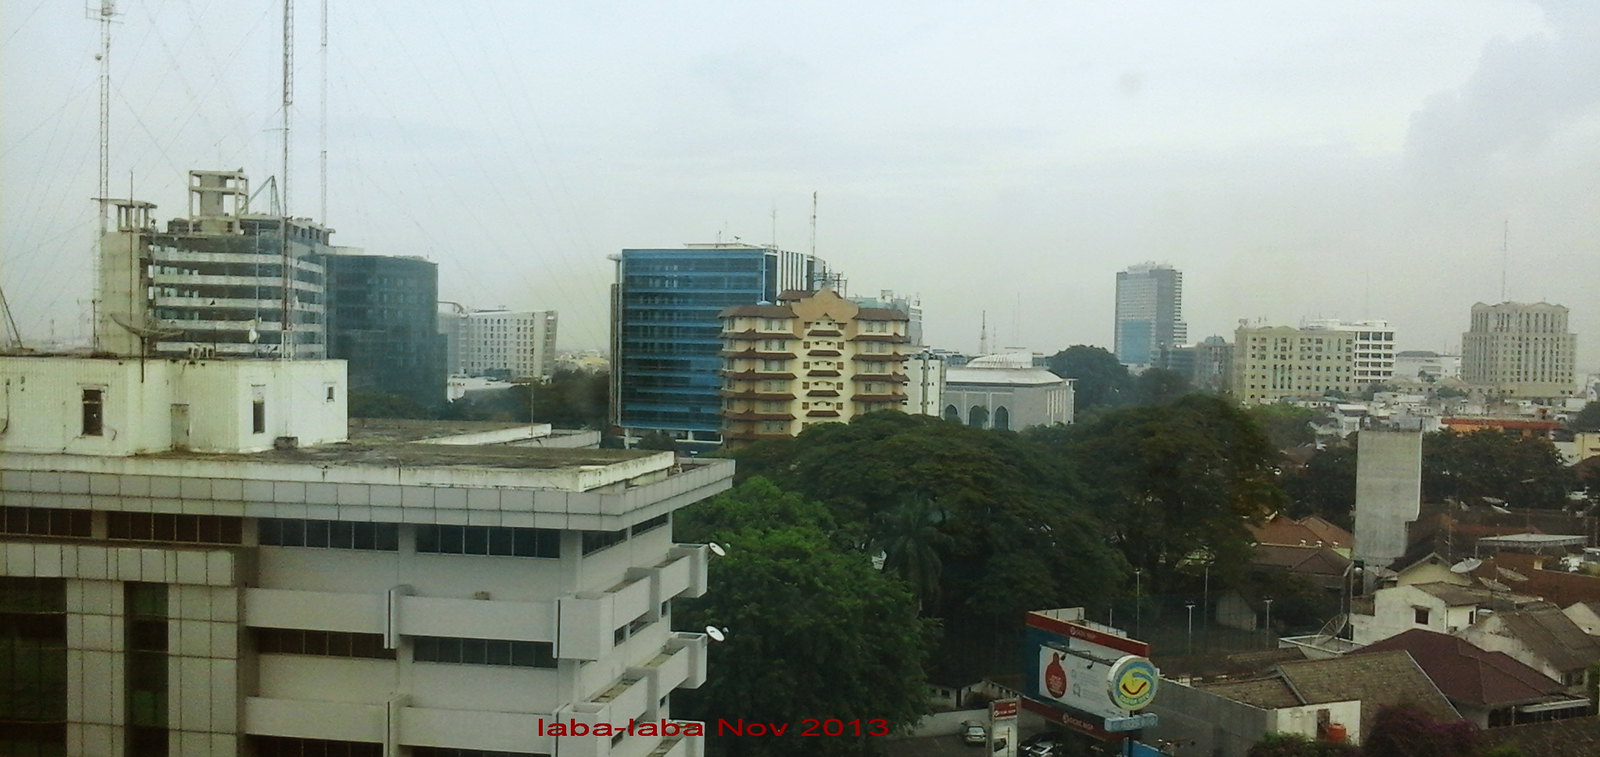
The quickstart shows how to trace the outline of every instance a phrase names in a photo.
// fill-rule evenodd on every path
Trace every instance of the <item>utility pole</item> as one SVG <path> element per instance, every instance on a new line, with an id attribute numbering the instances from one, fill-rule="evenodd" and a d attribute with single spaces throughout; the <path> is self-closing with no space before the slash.
<path id="1" fill-rule="evenodd" d="M 291 359 L 293 350 L 292 263 L 289 228 L 292 215 L 290 203 L 291 107 L 293 103 L 294 50 L 294 17 L 293 0 L 283 0 L 282 61 L 282 162 L 279 189 L 282 199 L 280 222 L 281 266 L 281 305 L 279 355 L 281 360 Z"/>
<path id="2" fill-rule="evenodd" d="M 100 0 L 97 17 L 101 34 L 101 46 L 96 58 L 99 63 L 99 140 L 97 202 L 98 234 L 91 248 L 91 254 L 97 263 L 90 269 L 98 271 L 98 250 L 108 229 L 106 206 L 109 196 L 109 111 L 111 26 L 116 15 L 114 0 Z M 100 278 L 96 274 L 93 279 L 93 293 L 91 299 L 91 338 L 94 349 L 97 353 L 101 348 L 100 340 L 99 317 L 102 295 Z"/>

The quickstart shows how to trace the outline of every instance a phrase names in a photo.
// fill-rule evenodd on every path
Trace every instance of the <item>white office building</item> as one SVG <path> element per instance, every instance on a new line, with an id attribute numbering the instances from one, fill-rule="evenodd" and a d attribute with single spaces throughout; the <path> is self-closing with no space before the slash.
<path id="1" fill-rule="evenodd" d="M 558 319 L 556 311 L 511 311 L 499 309 L 439 313 L 440 330 L 446 337 L 448 371 L 451 375 L 498 378 L 510 380 L 546 377 L 554 371 Z"/>
<path id="2" fill-rule="evenodd" d="M 10 754 L 433 757 L 552 755 L 564 757 L 693 757 L 704 749 L 693 729 L 641 729 L 616 735 L 597 726 L 671 721 L 674 690 L 703 683 L 707 638 L 669 630 L 673 601 L 705 592 L 707 550 L 671 542 L 673 511 L 730 486 L 732 460 L 677 461 L 670 452 L 530 449 L 501 443 L 525 437 L 525 428 L 456 425 L 445 438 L 430 424 L 399 423 L 346 430 L 343 362 L 49 357 L 0 357 L 0 637 L 9 641 L 10 666 L 0 666 L 0 751 Z"/>
<path id="3" fill-rule="evenodd" d="M 1336 319 L 1319 319 L 1306 323 L 1305 330 L 1349 332 L 1353 338 L 1351 342 L 1352 349 L 1351 376 L 1357 385 L 1388 382 L 1394 378 L 1396 358 L 1395 332 L 1387 320 L 1344 321 Z"/>

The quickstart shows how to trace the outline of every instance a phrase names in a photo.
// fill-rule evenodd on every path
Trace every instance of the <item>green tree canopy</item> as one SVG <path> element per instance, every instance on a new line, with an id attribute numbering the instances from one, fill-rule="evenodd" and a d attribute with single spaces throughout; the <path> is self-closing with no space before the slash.
<path id="1" fill-rule="evenodd" d="M 1251 417 L 1267 435 L 1270 442 L 1275 449 L 1283 450 L 1311 443 L 1316 437 L 1309 424 L 1319 416 L 1314 410 L 1293 405 L 1277 403 L 1273 404 L 1251 406 L 1247 411 Z"/>
<path id="2" fill-rule="evenodd" d="M 1576 414 L 1567 422 L 1567 426 L 1571 431 L 1586 432 L 1600 431 L 1600 401 L 1590 401 Z"/>
<path id="3" fill-rule="evenodd" d="M 1095 407 L 1116 407 L 1125 403 L 1131 391 L 1131 380 L 1127 370 L 1112 353 L 1100 347 L 1085 345 L 1073 345 L 1049 358 L 1048 365 L 1050 371 L 1061 377 L 1077 379 L 1074 387 L 1076 412 L 1081 414 Z"/>
<path id="4" fill-rule="evenodd" d="M 1481 431 L 1463 434 L 1446 430 L 1425 435 L 1423 439 L 1423 495 L 1426 500 L 1436 502 L 1450 499 L 1471 504 L 1500 500 L 1522 507 L 1559 507 L 1565 504 L 1567 493 L 1575 487 L 1576 482 L 1552 443 L 1543 438 L 1514 436 L 1492 431 Z"/>
<path id="5" fill-rule="evenodd" d="M 1278 455 L 1249 415 L 1225 399 L 1194 393 L 1168 406 L 1127 408 L 1115 411 L 1065 437 L 1068 443 L 1059 451 L 1083 472 L 1087 495 L 1130 564 L 1150 572 L 1156 590 L 1176 576 L 1179 564 L 1204 554 L 1225 573 L 1237 574 L 1248 559 L 1251 540 L 1245 524 L 1260 521 L 1287 501 L 1276 480 Z"/>
<path id="6" fill-rule="evenodd" d="M 710 593 L 682 604 L 680 625 L 697 629 L 708 625 L 726 629 L 727 640 L 710 648 L 707 683 L 699 689 L 675 695 L 675 715 L 714 722 L 721 718 L 792 724 L 802 717 L 868 721 L 882 718 L 892 729 L 908 726 L 925 714 L 926 686 L 923 671 L 933 639 L 933 625 L 916 617 L 915 602 L 905 585 L 873 569 L 864 553 L 840 550 L 813 526 L 771 523 L 718 534 L 728 545 L 728 556 L 715 559 L 710 566 Z M 783 737 L 710 739 L 707 753 L 731 755 L 854 755 L 868 753 L 882 743 L 876 738 L 801 738 L 793 730 Z"/>
<path id="7" fill-rule="evenodd" d="M 1353 527 L 1353 514 L 1356 484 L 1356 447 L 1348 444 L 1340 444 L 1318 451 L 1299 472 L 1284 477 L 1283 484 L 1292 501 L 1291 514 L 1296 517 L 1317 515 L 1348 529 Z"/>
<path id="8" fill-rule="evenodd" d="M 1172 402 L 1193 390 L 1187 377 L 1180 373 L 1167 369 L 1152 367 L 1141 372 L 1132 380 L 1131 393 L 1132 404 L 1164 404 Z"/>

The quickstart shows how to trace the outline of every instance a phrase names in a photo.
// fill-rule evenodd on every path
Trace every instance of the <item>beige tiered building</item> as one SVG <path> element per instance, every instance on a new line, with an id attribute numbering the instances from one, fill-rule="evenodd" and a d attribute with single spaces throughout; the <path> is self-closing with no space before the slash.
<path id="1" fill-rule="evenodd" d="M 1530 304 L 1506 302 L 1493 305 L 1477 303 L 1472 307 L 1470 330 L 1463 335 L 1461 377 L 1467 383 L 1501 392 L 1509 397 L 1530 398 L 1551 398 L 1571 396 L 1576 390 L 1574 367 L 1576 336 L 1568 331 L 1568 308 L 1543 302 Z"/>
<path id="2" fill-rule="evenodd" d="M 734 443 L 796 435 L 811 423 L 848 422 L 855 416 L 882 409 L 900 409 L 906 403 L 908 316 L 896 310 L 860 307 L 827 288 L 815 293 L 792 291 L 781 294 L 778 304 L 737 306 L 721 311 L 724 367 L 723 438 Z"/>
<path id="3" fill-rule="evenodd" d="M 1288 398 L 1317 398 L 1336 391 L 1351 395 L 1359 390 L 1355 369 L 1355 347 L 1358 337 L 1355 331 L 1241 326 L 1236 333 L 1233 357 L 1232 392 L 1238 401 L 1248 404 L 1269 403 Z"/>

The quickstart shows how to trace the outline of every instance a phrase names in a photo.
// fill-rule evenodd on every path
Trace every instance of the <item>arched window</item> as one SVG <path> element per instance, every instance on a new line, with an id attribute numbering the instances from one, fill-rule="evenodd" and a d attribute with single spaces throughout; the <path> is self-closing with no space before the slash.
<path id="1" fill-rule="evenodd" d="M 1009 412 L 1004 406 L 996 408 L 993 417 L 993 428 L 996 430 L 1010 430 L 1009 423 Z"/>
<path id="2" fill-rule="evenodd" d="M 946 420 L 959 422 L 961 419 L 957 407 L 953 405 L 947 405 L 942 416 Z"/>
<path id="3" fill-rule="evenodd" d="M 968 419 L 968 426 L 975 428 L 988 428 L 989 413 L 984 407 L 975 405 L 970 409 Z"/>

